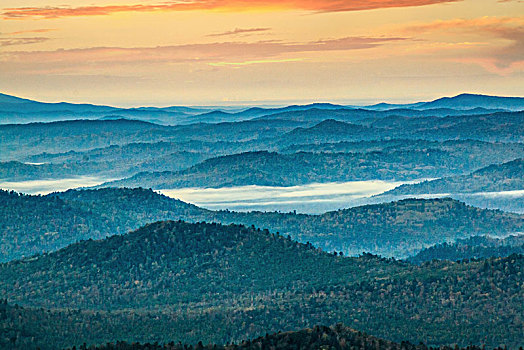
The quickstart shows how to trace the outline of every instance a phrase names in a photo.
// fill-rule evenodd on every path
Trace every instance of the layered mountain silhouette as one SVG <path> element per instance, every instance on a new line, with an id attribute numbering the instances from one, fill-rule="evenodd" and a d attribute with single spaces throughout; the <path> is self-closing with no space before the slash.
<path id="1" fill-rule="evenodd" d="M 502 97 L 482 95 L 464 94 L 449 98 L 441 98 L 433 101 L 399 105 L 382 103 L 368 106 L 346 106 L 328 103 L 316 103 L 305 105 L 293 105 L 285 107 L 273 108 L 256 107 L 252 108 L 230 107 L 190 107 L 180 106 L 158 107 L 122 108 L 89 104 L 77 104 L 64 102 L 56 103 L 45 103 L 17 97 L 5 94 L 0 94 L 0 123 L 25 123 L 39 121 L 51 121 L 88 118 L 92 119 L 103 118 L 109 115 L 148 121 L 157 121 L 167 124 L 188 124 L 198 122 L 240 121 L 260 117 L 292 112 L 301 112 L 311 110 L 331 111 L 344 110 L 354 110 L 361 115 L 367 111 L 380 112 L 388 112 L 394 109 L 396 114 L 405 115 L 415 115 L 419 111 L 425 111 L 432 110 L 431 115 L 443 116 L 448 115 L 460 115 L 467 110 L 472 114 L 487 113 L 501 110 L 516 111 L 524 109 L 524 98 L 514 97 Z"/>
<path id="2" fill-rule="evenodd" d="M 97 190 L 70 191 L 42 196 L 21 195 L 14 192 L 0 191 L 0 195 L 5 206 L 0 207 L 1 213 L 4 218 L 0 250 L 4 261 L 56 250 L 81 240 L 102 238 L 127 232 L 150 222 L 169 219 L 196 222 L 200 221 L 243 224 L 287 235 L 304 243 L 310 242 L 328 252 L 342 251 L 346 254 L 358 254 L 364 251 L 390 256 L 403 257 L 416 253 L 420 249 L 436 244 L 476 235 L 506 235 L 524 231 L 524 216 L 475 208 L 451 199 L 419 200 L 404 200 L 396 202 L 364 206 L 314 215 L 271 212 L 251 212 L 211 211 L 143 189 L 101 189 Z"/>

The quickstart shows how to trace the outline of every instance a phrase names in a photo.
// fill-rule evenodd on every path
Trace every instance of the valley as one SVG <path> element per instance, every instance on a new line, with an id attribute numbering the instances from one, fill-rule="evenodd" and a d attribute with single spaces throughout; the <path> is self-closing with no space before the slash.
<path id="1" fill-rule="evenodd" d="M 524 221 L 524 103 L 518 98 L 462 94 L 454 97 L 401 105 L 377 104 L 362 106 L 321 103 L 275 107 L 163 107 L 123 108 L 85 104 L 49 104 L 0 95 L 0 349 L 246 349 L 397 349 L 410 350 L 505 347 L 517 350 L 523 343 L 522 284 Z"/>

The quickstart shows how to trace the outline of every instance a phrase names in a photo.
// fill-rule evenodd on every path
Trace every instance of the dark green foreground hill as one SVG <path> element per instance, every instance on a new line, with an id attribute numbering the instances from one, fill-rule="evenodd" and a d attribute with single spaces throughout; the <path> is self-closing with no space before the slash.
<path id="1" fill-rule="evenodd" d="M 479 209 L 451 199 L 411 199 L 388 203 L 364 206 L 330 212 L 320 215 L 311 215 L 271 212 L 254 212 L 242 213 L 226 211 L 211 211 L 144 189 L 109 189 L 70 191 L 43 196 L 30 196 L 0 190 L 0 199 L 4 205 L 0 206 L 0 262 L 56 250 L 84 239 L 98 239 L 117 234 L 122 234 L 151 222 L 171 219 L 195 222 L 199 221 L 242 224 L 281 233 L 301 242 L 308 242 L 327 251 L 342 251 L 346 254 L 356 255 L 364 251 L 385 256 L 405 257 L 413 254 L 426 247 L 475 235 L 508 235 L 524 231 L 524 215 L 505 213 L 500 211 Z"/>
<path id="2" fill-rule="evenodd" d="M 352 328 L 395 341 L 423 342 L 429 345 L 461 344 L 485 344 L 490 347 L 504 344 L 514 348 L 522 344 L 524 291 L 522 284 L 524 257 L 520 255 L 461 263 L 433 262 L 419 266 L 369 255 L 353 258 L 326 253 L 309 245 L 256 229 L 233 225 L 195 224 L 168 221 L 151 224 L 123 236 L 115 236 L 99 241 L 83 241 L 51 254 L 0 265 L 0 295 L 30 310 L 30 315 L 15 314 L 1 323 L 4 330 L 23 328 L 12 337 L 35 335 L 33 339 L 47 345 L 101 344 L 116 340 L 165 343 L 178 340 L 188 344 L 236 342 L 273 332 L 301 329 L 317 324 L 333 324 L 341 322 Z M 49 312 L 38 311 L 40 307 L 54 309 Z"/>
<path id="3" fill-rule="evenodd" d="M 317 326 L 297 331 L 281 332 L 270 334 L 251 340 L 247 340 L 237 344 L 223 345 L 210 344 L 206 345 L 200 342 L 195 346 L 172 342 L 163 345 L 153 344 L 146 344 L 118 342 L 90 348 L 90 350 L 200 350 L 208 349 L 209 350 L 258 350 L 262 349 L 283 350 L 297 349 L 304 350 L 332 349 L 333 350 L 352 350 L 356 349 L 363 350 L 429 350 L 427 346 L 421 344 L 415 345 L 408 342 L 397 343 L 371 336 L 344 326 L 342 324 L 338 324 L 330 327 L 324 326 Z M 468 347 L 468 350 L 481 350 L 481 347 Z M 450 350 L 453 348 L 441 348 L 441 350 Z"/>
<path id="4" fill-rule="evenodd" d="M 321 252 L 310 245 L 301 244 L 286 238 L 243 226 L 165 221 L 147 225 L 126 235 L 116 235 L 100 241 L 83 241 L 53 253 L 0 265 L 0 295 L 5 295 L 9 300 L 29 305 L 39 305 L 47 307 L 72 307 L 96 309 L 130 308 L 137 309 L 145 307 L 168 306 L 172 308 L 181 303 L 196 302 L 206 297 L 210 298 L 209 303 L 241 294 L 257 294 L 270 288 L 274 290 L 297 289 L 339 284 L 344 282 L 365 279 L 364 271 L 384 276 L 385 271 L 375 271 L 374 261 L 347 259 Z M 396 263 L 387 272 L 394 272 Z"/>

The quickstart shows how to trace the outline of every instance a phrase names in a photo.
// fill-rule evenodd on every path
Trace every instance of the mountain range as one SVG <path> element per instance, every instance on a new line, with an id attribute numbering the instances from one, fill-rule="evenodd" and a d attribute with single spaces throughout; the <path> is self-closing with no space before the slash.
<path id="1" fill-rule="evenodd" d="M 264 151 L 248 152 L 211 158 L 182 170 L 176 171 L 162 171 L 140 172 L 130 177 L 105 183 L 99 187 L 142 187 L 158 189 L 169 189 L 189 187 L 209 187 L 214 188 L 251 185 L 270 186 L 292 186 L 312 183 L 372 180 L 403 181 L 454 176 L 453 180 L 446 178 L 415 185 L 406 185 L 385 194 L 449 193 L 453 188 L 451 182 L 471 183 L 462 174 L 475 170 L 480 166 L 489 164 L 490 157 L 482 157 L 484 153 L 473 150 L 469 153 L 460 153 L 455 150 L 436 148 L 406 149 L 393 149 L 363 153 L 337 152 L 301 152 L 284 154 Z M 457 192 L 471 192 L 487 190 L 489 186 L 492 190 L 515 189 L 522 189 L 520 177 L 524 175 L 524 168 L 517 166 L 523 162 L 509 157 L 522 155 L 521 145 L 517 145 L 511 152 L 512 144 L 498 148 L 508 150 L 500 157 L 512 160 L 504 167 L 509 168 L 505 173 L 493 174 L 495 165 L 486 170 L 478 170 L 472 176 L 476 178 L 472 183 L 480 183 L 480 173 L 485 177 L 491 177 L 492 185 L 473 187 L 466 191 L 460 191 L 460 186 L 456 186 Z M 433 190 L 424 191 L 428 185 L 437 188 L 441 184 L 440 188 L 449 190 L 441 192 Z M 493 154 L 498 153 L 493 144 Z M 510 177 L 515 180 L 510 183 Z"/>
<path id="2" fill-rule="evenodd" d="M 0 186 L 38 195 L 0 190 L 0 349 L 130 350 L 135 349 L 297 349 L 460 350 L 479 350 L 496 347 L 514 349 L 523 345 L 524 191 L 524 98 L 463 94 L 427 102 L 357 106 L 326 103 L 283 106 L 187 106 L 122 108 L 89 104 L 45 103 L 0 94 Z M 162 195 L 184 196 L 202 207 Z M 231 211 L 225 208 L 263 208 L 267 211 Z M 59 188 L 100 185 L 58 192 Z M 393 187 L 405 184 L 377 196 L 368 196 Z"/>
<path id="3" fill-rule="evenodd" d="M 160 220 L 174 220 L 218 222 L 225 224 L 235 223 L 267 229 L 274 233 L 278 232 L 304 243 L 309 242 L 329 252 L 335 251 L 355 255 L 365 251 L 386 256 L 405 257 L 432 245 L 475 235 L 489 235 L 502 236 L 524 231 L 524 216 L 496 211 L 478 209 L 450 199 L 417 200 L 412 199 L 396 202 L 364 206 L 314 215 L 272 212 L 253 212 L 211 211 L 143 189 L 110 189 L 70 191 L 41 196 L 22 195 L 14 192 L 0 191 L 0 195 L 5 206 L 0 207 L 1 213 L 4 218 L 0 249 L 4 261 L 56 250 L 81 240 L 98 239 L 117 234 L 122 234 L 148 223 Z"/>
<path id="4" fill-rule="evenodd" d="M 171 125 L 180 124 L 189 124 L 201 122 L 212 122 L 237 121 L 289 112 L 299 112 L 313 109 L 326 110 L 340 110 L 345 109 L 367 111 L 390 112 L 403 115 L 417 113 L 416 111 L 425 111 L 432 110 L 431 115 L 443 116 L 448 115 L 459 115 L 466 111 L 470 114 L 482 114 L 499 111 L 516 111 L 524 109 L 524 99 L 519 97 L 503 97 L 468 94 L 463 94 L 452 97 L 440 98 L 433 101 L 396 105 L 383 103 L 369 106 L 346 106 L 327 103 L 316 103 L 305 105 L 294 105 L 276 108 L 265 108 L 259 107 L 247 108 L 226 106 L 222 107 L 187 107 L 183 106 L 122 108 L 89 104 L 78 104 L 62 102 L 58 103 L 45 103 L 17 97 L 5 94 L 0 94 L 0 124 L 13 123 L 25 123 L 39 121 L 54 121 L 72 119 L 80 119 L 117 118 L 121 117 L 162 123 Z"/>

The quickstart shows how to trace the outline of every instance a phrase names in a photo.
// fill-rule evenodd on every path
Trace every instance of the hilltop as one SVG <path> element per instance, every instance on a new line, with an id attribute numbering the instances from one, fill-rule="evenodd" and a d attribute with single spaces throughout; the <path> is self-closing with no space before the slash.
<path id="1" fill-rule="evenodd" d="M 29 259 L 8 263 L 0 266 L 0 293 L 17 302 L 56 308 L 68 307 L 96 309 L 154 307 L 161 305 L 174 307 L 180 303 L 194 302 L 208 297 L 227 298 L 237 294 L 252 293 L 257 294 L 263 291 L 293 289 L 307 284 L 309 288 L 331 284 L 336 285 L 345 281 L 356 281 L 365 276 L 364 271 L 375 271 L 371 264 L 352 259 L 336 258 L 329 254 L 280 236 L 273 235 L 266 231 L 235 225 L 224 226 L 217 224 L 166 221 L 146 225 L 136 231 L 123 235 L 116 235 L 103 240 L 89 240 L 74 244 L 56 252 Z M 15 278 L 19 288 L 12 288 Z M 47 272 L 42 271 L 43 266 L 50 267 Z M 52 285 L 47 285 L 48 281 L 54 281 Z M 68 284 L 74 281 L 74 286 Z"/>
<path id="2" fill-rule="evenodd" d="M 298 128 L 282 136 L 282 141 L 286 144 L 293 144 L 314 143 L 335 141 L 354 140 L 359 140 L 376 139 L 378 132 L 369 127 L 335 120 L 336 119 L 327 119 L 309 128 Z"/>
<path id="3" fill-rule="evenodd" d="M 524 257 L 519 255 L 464 263 L 437 262 L 418 266 L 368 255 L 352 259 L 323 252 L 308 244 L 300 244 L 288 238 L 244 226 L 178 222 L 168 221 L 147 225 L 134 232 L 97 241 L 84 241 L 50 254 L 0 265 L 0 293 L 10 301 L 29 307 L 55 307 L 61 309 L 63 317 L 91 321 L 79 323 L 90 327 L 75 329 L 74 333 L 90 343 L 102 343 L 111 331 L 112 339 L 165 342 L 175 339 L 194 344 L 198 342 L 224 344 L 279 330 L 285 331 L 303 328 L 313 324 L 332 324 L 340 321 L 351 327 L 395 341 L 425 342 L 432 345 L 457 344 L 502 344 L 515 347 L 521 340 L 521 302 L 523 297 L 520 276 L 524 267 Z M 64 324 L 62 320 L 61 329 L 54 328 L 51 322 L 38 327 L 48 327 L 50 333 L 60 332 Z M 79 307 L 85 309 L 87 313 L 71 310 Z M 70 328 L 64 336 L 71 337 Z"/>
<path id="4" fill-rule="evenodd" d="M 0 234 L 0 262 L 29 256 L 59 249 L 83 239 L 97 239 L 116 234 L 122 234 L 153 221 L 198 216 L 204 210 L 183 202 L 168 198 L 148 190 L 138 189 L 131 190 L 125 189 L 115 190 L 107 189 L 102 191 L 73 191 L 45 196 L 36 196 L 26 195 L 0 190 L 0 198 L 4 205 L 0 206 L 0 215 L 3 219 Z"/>
<path id="5" fill-rule="evenodd" d="M 446 151 L 436 149 L 398 150 L 391 149 L 386 151 L 375 151 L 364 153 L 323 153 L 301 152 L 284 154 L 275 152 L 261 151 L 247 152 L 210 158 L 189 168 L 178 171 L 166 171 L 142 172 L 130 177 L 105 183 L 98 187 L 142 187 L 158 189 L 168 189 L 190 187 L 205 187 L 216 188 L 232 186 L 257 185 L 262 186 L 293 186 L 314 183 L 358 181 L 369 180 L 402 181 L 424 178 L 431 178 L 459 173 L 466 169 L 470 169 L 471 163 L 463 160 L 464 156 L 457 156 Z"/>
<path id="6" fill-rule="evenodd" d="M 204 345 L 201 342 L 193 347 L 199 350 L 209 349 L 224 350 L 237 350 L 244 349 L 249 350 L 268 349 L 279 350 L 300 349 L 307 350 L 325 349 L 348 350 L 352 349 L 371 350 L 428 350 L 427 346 L 422 344 L 414 345 L 408 342 L 397 343 L 374 337 L 356 330 L 352 329 L 341 324 L 338 324 L 330 327 L 324 326 L 317 326 L 297 331 L 280 332 L 271 334 L 266 334 L 265 336 L 243 341 L 237 344 L 219 345 L 214 344 Z M 112 350 L 114 346 L 121 350 L 186 350 L 190 345 L 171 342 L 163 346 L 156 344 L 133 344 L 122 342 L 118 342 L 115 344 L 108 344 L 93 348 L 93 350 Z M 468 350 L 481 350 L 481 347 L 468 347 Z M 444 348 L 441 350 L 448 350 Z"/>

